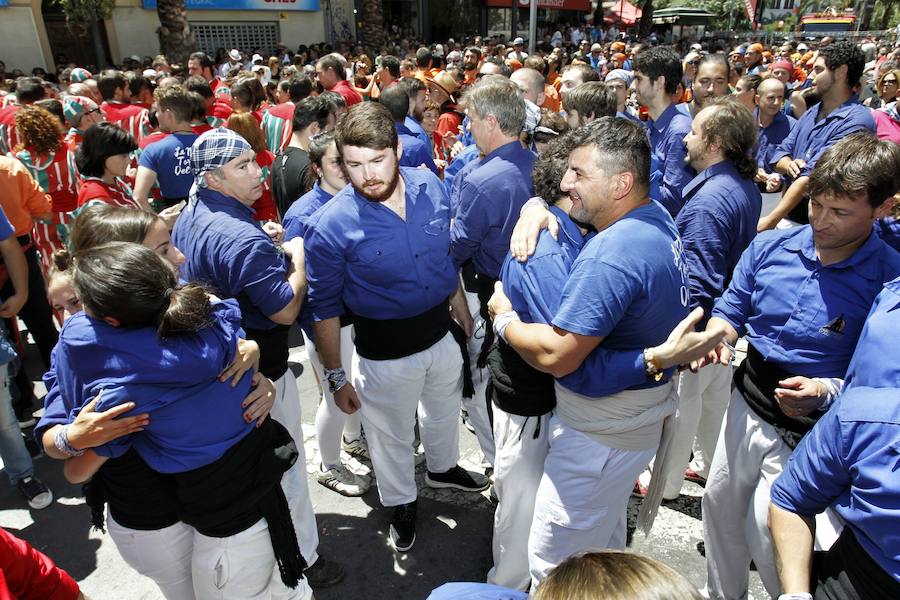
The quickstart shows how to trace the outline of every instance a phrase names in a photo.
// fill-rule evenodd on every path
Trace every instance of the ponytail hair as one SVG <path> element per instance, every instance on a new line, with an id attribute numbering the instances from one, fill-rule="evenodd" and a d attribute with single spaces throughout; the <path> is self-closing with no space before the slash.
<path id="1" fill-rule="evenodd" d="M 71 246 L 75 252 L 102 245 L 112 241 L 123 242 L 142 243 L 150 229 L 159 217 L 154 213 L 149 211 L 115 206 L 103 203 L 98 203 L 83 208 L 73 223 L 70 234 Z"/>
<path id="2" fill-rule="evenodd" d="M 97 319 L 114 318 L 120 326 L 127 328 L 154 327 L 160 337 L 197 332 L 211 323 L 211 306 L 206 288 L 198 284 L 178 285 L 173 269 L 164 259 L 151 250 L 137 243 L 113 242 L 77 251 L 75 255 L 74 281 L 76 292 L 87 310 Z"/>

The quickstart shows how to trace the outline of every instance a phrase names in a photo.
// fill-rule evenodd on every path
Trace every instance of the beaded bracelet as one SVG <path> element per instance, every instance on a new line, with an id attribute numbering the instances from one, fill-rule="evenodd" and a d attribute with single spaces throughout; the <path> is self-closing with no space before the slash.
<path id="1" fill-rule="evenodd" d="M 57 430 L 54 440 L 54 444 L 57 450 L 66 455 L 72 457 L 80 456 L 85 453 L 85 449 L 79 450 L 75 449 L 68 440 L 67 433 L 68 425 L 64 425 Z"/>

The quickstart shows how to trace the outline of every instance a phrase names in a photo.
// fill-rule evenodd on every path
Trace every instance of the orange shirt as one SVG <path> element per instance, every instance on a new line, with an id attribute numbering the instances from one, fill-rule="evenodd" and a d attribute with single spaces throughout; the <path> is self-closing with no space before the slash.
<path id="1" fill-rule="evenodd" d="M 551 85 L 544 85 L 544 92 L 545 98 L 543 103 L 541 104 L 541 108 L 546 108 L 553 112 L 560 112 L 562 108 L 561 98 L 558 90 Z"/>
<path id="2" fill-rule="evenodd" d="M 7 156 L 0 156 L 0 187 L 4 192 L 0 197 L 0 205 L 14 229 L 16 237 L 31 233 L 36 218 L 51 215 L 51 197 L 43 191 L 24 165 L 14 158 Z"/>

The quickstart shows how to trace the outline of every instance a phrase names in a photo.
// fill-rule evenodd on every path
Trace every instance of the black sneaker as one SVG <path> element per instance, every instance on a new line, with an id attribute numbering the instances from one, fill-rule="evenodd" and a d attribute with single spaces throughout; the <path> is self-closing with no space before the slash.
<path id="1" fill-rule="evenodd" d="M 427 472 L 425 479 L 426 484 L 433 488 L 448 488 L 474 492 L 485 490 L 490 484 L 490 480 L 485 476 L 475 473 L 468 472 L 458 465 L 443 473 Z"/>
<path id="2" fill-rule="evenodd" d="M 405 552 L 411 549 L 415 542 L 416 536 L 415 530 L 416 526 L 417 500 L 413 502 L 396 506 L 389 530 L 391 542 L 397 552 Z"/>
<path id="3" fill-rule="evenodd" d="M 342 566 L 334 561 L 319 557 L 313 565 L 307 568 L 304 574 L 310 586 L 317 589 L 329 587 L 335 585 L 343 580 L 345 576 L 345 572 Z"/>
<path id="4" fill-rule="evenodd" d="M 26 499 L 30 507 L 35 510 L 43 509 L 49 506 L 53 500 L 53 494 L 42 482 L 35 477 L 28 477 L 17 481 L 17 487 Z"/>
<path id="5" fill-rule="evenodd" d="M 24 430 L 33 426 L 37 423 L 30 406 L 14 406 L 16 416 L 19 424 L 20 429 Z"/>

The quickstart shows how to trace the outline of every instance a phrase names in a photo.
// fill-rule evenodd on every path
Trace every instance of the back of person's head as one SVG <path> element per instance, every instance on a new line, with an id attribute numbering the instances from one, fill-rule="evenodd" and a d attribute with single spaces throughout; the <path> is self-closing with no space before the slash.
<path id="1" fill-rule="evenodd" d="M 410 99 L 406 92 L 397 85 L 394 85 L 384 90 L 379 99 L 380 103 L 387 108 L 395 122 L 403 122 L 407 115 L 409 110 Z"/>
<path id="2" fill-rule="evenodd" d="M 819 57 L 824 58 L 825 64 L 829 70 L 834 71 L 843 65 L 847 65 L 847 84 L 851 89 L 858 84 L 861 76 L 865 67 L 866 59 L 864 54 L 857 44 L 849 40 L 842 40 L 819 49 Z"/>
<path id="3" fill-rule="evenodd" d="M 166 110 L 170 110 L 179 122 L 190 122 L 196 111 L 196 101 L 189 91 L 179 85 L 170 85 L 170 86 L 154 90 L 154 100 L 159 111 Z"/>
<path id="4" fill-rule="evenodd" d="M 406 93 L 411 101 L 417 96 L 419 92 L 428 90 L 427 89 L 426 85 L 418 79 L 413 77 L 404 77 L 399 79 L 396 85 Z"/>
<path id="5" fill-rule="evenodd" d="M 255 77 L 247 77 L 238 80 L 231 88 L 231 96 L 241 105 L 251 111 L 257 110 L 265 99 L 266 95 L 265 90 L 259 80 Z"/>
<path id="6" fill-rule="evenodd" d="M 110 69 L 102 72 L 97 81 L 98 88 L 104 101 L 109 101 L 115 99 L 115 94 L 118 89 L 124 89 L 127 85 L 127 81 L 123 73 L 116 70 Z"/>
<path id="7" fill-rule="evenodd" d="M 589 145 L 595 148 L 596 163 L 594 167 L 606 175 L 628 172 L 632 174 L 637 193 L 645 195 L 649 191 L 650 175 L 650 143 L 643 126 L 630 120 L 617 117 L 605 116 L 590 122 L 569 133 L 572 150 Z"/>
<path id="8" fill-rule="evenodd" d="M 388 109 L 379 103 L 371 102 L 363 102 L 353 105 L 338 123 L 335 129 L 335 140 L 338 150 L 342 152 L 344 146 L 349 146 L 380 150 L 388 148 L 397 149 L 398 137 L 394 121 Z"/>
<path id="9" fill-rule="evenodd" d="M 313 87 L 313 83 L 311 79 L 304 75 L 296 75 L 287 80 L 283 80 L 280 84 L 283 90 L 287 91 L 292 102 L 296 104 L 311 94 Z"/>
<path id="10" fill-rule="evenodd" d="M 95 319 L 114 319 L 120 326 L 128 328 L 154 327 L 160 337 L 197 332 L 211 323 L 211 306 L 206 288 L 197 284 L 179 286 L 173 269 L 164 259 L 153 251 L 139 244 L 124 242 L 112 242 L 75 252 L 74 282 L 77 295 Z"/>
<path id="11" fill-rule="evenodd" d="M 617 109 L 617 96 L 614 90 L 601 81 L 591 81 L 582 84 L 567 93 L 563 98 L 563 106 L 566 111 L 577 111 L 579 116 L 585 118 L 597 118 L 605 116 L 615 116 Z"/>
<path id="12" fill-rule="evenodd" d="M 493 114 L 501 131 L 508 136 L 518 136 L 524 128 L 526 115 L 525 101 L 518 86 L 507 78 L 498 76 L 488 76 L 478 82 L 465 93 L 462 103 L 466 109 L 481 119 Z"/>
<path id="13" fill-rule="evenodd" d="M 264 136 L 259 124 L 255 117 L 252 113 L 234 113 L 228 117 L 225 125 L 227 128 L 237 133 L 249 143 L 254 152 L 258 154 L 263 152 L 267 149 Z"/>
<path id="14" fill-rule="evenodd" d="M 381 57 L 381 67 L 385 70 L 395 79 L 400 79 L 400 62 L 398 58 L 391 55 Z"/>
<path id="15" fill-rule="evenodd" d="M 58 120 L 61 126 L 65 128 L 67 126 L 65 114 L 63 110 L 63 106 L 61 101 L 54 98 L 45 98 L 34 103 L 34 105 L 43 108 L 55 116 Z"/>
<path id="16" fill-rule="evenodd" d="M 810 196 L 828 195 L 855 198 L 864 197 L 872 207 L 878 207 L 895 194 L 900 187 L 900 145 L 886 140 L 880 140 L 869 132 L 858 132 L 845 137 L 825 151 L 818 161 L 810 176 L 809 187 Z"/>
<path id="17" fill-rule="evenodd" d="M 599 73 L 585 64 L 571 64 L 564 69 L 563 72 L 577 72 L 580 74 L 582 83 L 594 81 L 600 81 L 600 77 Z"/>
<path id="18" fill-rule="evenodd" d="M 342 80 L 346 79 L 346 75 L 344 67 L 344 64 L 341 59 L 333 54 L 329 54 L 318 60 L 318 66 L 323 72 L 330 69 L 334 72 L 335 76 L 338 80 Z"/>
<path id="19" fill-rule="evenodd" d="M 138 148 L 135 138 L 128 132 L 113 124 L 104 122 L 96 124 L 84 133 L 83 141 L 76 154 L 76 164 L 81 174 L 90 177 L 103 177 L 106 159 L 112 156 L 130 153 Z"/>
<path id="20" fill-rule="evenodd" d="M 306 129 L 313 123 L 318 123 L 320 129 L 324 129 L 327 125 L 329 116 L 332 112 L 331 106 L 327 99 L 320 96 L 309 96 L 296 104 L 294 109 L 293 120 L 293 131 L 298 133 Z"/>
<path id="21" fill-rule="evenodd" d="M 43 79 L 35 77 L 26 77 L 19 79 L 16 83 L 15 93 L 16 99 L 19 104 L 30 104 L 38 101 L 44 98 L 46 94 L 46 90 Z"/>
<path id="22" fill-rule="evenodd" d="M 549 204 L 554 204 L 566 194 L 560 190 L 561 181 L 568 168 L 568 158 L 571 148 L 568 136 L 562 136 L 551 141 L 542 155 L 534 162 L 532 170 L 532 177 L 534 185 L 535 195 L 542 198 Z"/>
<path id="23" fill-rule="evenodd" d="M 214 94 L 208 81 L 200 76 L 193 76 L 186 79 L 183 86 L 189 91 L 198 93 L 206 99 L 213 98 Z"/>
<path id="24" fill-rule="evenodd" d="M 347 107 L 346 101 L 340 93 L 333 91 L 325 91 L 318 96 L 322 99 L 328 104 L 330 112 L 336 112 Z"/>
<path id="25" fill-rule="evenodd" d="M 56 151 L 60 148 L 64 131 L 58 117 L 43 108 L 36 105 L 27 105 L 22 107 L 16 112 L 14 120 L 15 126 L 19 133 L 22 146 L 32 152 L 41 155 Z"/>
<path id="26" fill-rule="evenodd" d="M 129 73 L 126 79 L 132 97 L 138 97 L 146 88 L 153 92 L 153 87 L 149 79 L 141 74 L 135 73 Z"/>
<path id="27" fill-rule="evenodd" d="M 143 243 L 151 228 L 158 218 L 157 214 L 147 211 L 115 206 L 103 203 L 98 203 L 84 208 L 75 219 L 70 232 L 70 241 L 73 251 L 77 251 L 99 246 L 112 241 L 138 243 Z"/>
<path id="28" fill-rule="evenodd" d="M 626 552 L 604 551 L 576 555 L 565 560 L 541 581 L 533 595 L 533 600 L 701 600 L 700 594 L 684 577 L 669 567 L 651 558 Z"/>
<path id="29" fill-rule="evenodd" d="M 725 159 L 733 163 L 740 174 L 746 178 L 752 178 L 757 172 L 755 153 L 758 140 L 758 127 L 750 111 L 735 98 L 723 97 L 717 99 L 704 109 L 706 116 L 700 133 L 705 145 L 717 144 Z"/>
<path id="30" fill-rule="evenodd" d="M 416 51 L 415 58 L 416 66 L 419 68 L 425 68 L 429 67 L 433 60 L 433 55 L 430 49 L 426 47 L 421 47 Z"/>
<path id="31" fill-rule="evenodd" d="M 683 67 L 680 56 L 669 46 L 656 46 L 642 50 L 634 57 L 633 64 L 634 71 L 642 73 L 654 82 L 661 76 L 665 77 L 664 91 L 669 94 L 674 94 L 683 77 Z"/>
<path id="32" fill-rule="evenodd" d="M 759 86 L 763 79 L 762 75 L 756 74 L 755 74 L 741 76 L 738 82 L 745 90 L 751 89 L 756 90 Z"/>
<path id="33" fill-rule="evenodd" d="M 533 69 L 539 72 L 542 76 L 547 74 L 547 63 L 543 57 L 535 55 L 533 55 L 526 58 L 523 64 L 525 68 Z"/>

